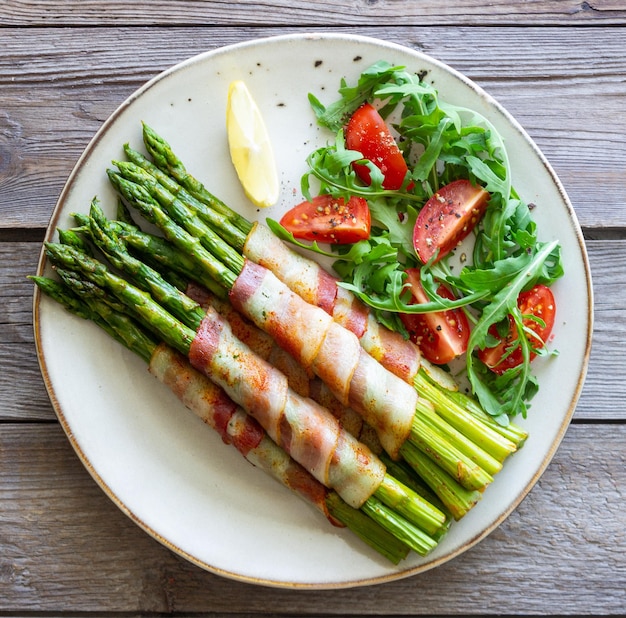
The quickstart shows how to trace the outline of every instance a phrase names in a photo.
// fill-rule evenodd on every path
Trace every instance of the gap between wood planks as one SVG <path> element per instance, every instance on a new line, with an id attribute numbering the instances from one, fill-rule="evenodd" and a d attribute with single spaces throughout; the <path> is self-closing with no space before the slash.
<path id="1" fill-rule="evenodd" d="M 29 242 L 42 243 L 45 237 L 46 229 L 42 227 L 22 228 L 0 228 L 0 242 Z M 597 240 L 601 241 L 606 240 L 626 240 L 626 228 L 620 227 L 604 227 L 600 228 L 590 227 L 582 227 L 584 240 Z"/>

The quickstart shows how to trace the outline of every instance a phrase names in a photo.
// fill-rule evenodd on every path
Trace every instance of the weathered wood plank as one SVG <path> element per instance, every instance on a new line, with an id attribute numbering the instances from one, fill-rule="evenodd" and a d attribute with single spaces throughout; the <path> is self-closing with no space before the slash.
<path id="1" fill-rule="evenodd" d="M 217 577 L 187 563 L 150 538 L 116 508 L 85 472 L 58 425 L 4 424 L 0 426 L 0 586 L 0 612 L 22 611 L 61 612 L 70 608 L 76 612 L 194 612 L 255 615 L 271 612 L 275 615 L 462 615 L 492 613 L 503 614 L 619 614 L 626 605 L 626 518 L 623 507 L 626 482 L 626 426 L 572 426 L 540 482 L 507 521 L 477 546 L 437 569 L 407 579 L 373 587 L 333 591 L 299 591 L 259 588 Z"/>
<path id="2" fill-rule="evenodd" d="M 281 0 L 261 4 L 252 0 L 240 0 L 236 2 L 218 2 L 207 0 L 186 0 L 176 2 L 176 18 L 172 19 L 171 4 L 167 2 L 142 0 L 131 5 L 118 1 L 107 2 L 106 7 L 99 3 L 76 3 L 70 0 L 52 2 L 8 0 L 0 8 L 0 23 L 7 25 L 59 25 L 124 24 L 131 21 L 137 25 L 195 24 L 210 25 L 245 25 L 268 24 L 307 26 L 314 25 L 336 26 L 348 24 L 368 25 L 372 19 L 381 25 L 397 25 L 397 19 L 400 14 L 404 25 L 436 25 L 454 23 L 511 25 L 538 24 L 625 23 L 626 15 L 623 4 L 616 0 L 596 0 L 592 2 L 581 2 L 577 0 L 549 0 L 520 3 L 509 0 L 498 0 L 485 4 L 477 0 L 461 1 L 430 0 L 417 3 L 410 0 L 382 1 L 353 0 L 339 3 L 328 0 L 318 0 L 297 5 L 289 0 Z"/>
<path id="3" fill-rule="evenodd" d="M 555 168 L 571 198 L 582 225 L 591 230 L 626 227 L 626 144 L 622 138 L 626 133 L 626 93 L 624 89 L 626 30 L 606 27 L 576 28 L 536 28 L 440 27 L 434 37 L 432 28 L 403 26 L 391 29 L 379 27 L 344 28 L 340 30 L 379 37 L 426 52 L 463 72 L 501 101 L 529 132 Z M 139 28 L 3 29 L 0 62 L 1 107 L 0 112 L 0 202 L 2 206 L 2 228 L 44 227 L 71 169 L 93 134 L 118 105 L 145 81 L 171 65 L 197 53 L 233 42 L 292 31 L 287 28 Z"/>
<path id="4" fill-rule="evenodd" d="M 0 243 L 0 298 L 8 299 L 0 316 L 0 401 L 4 403 L 0 408 L 0 419 L 52 419 L 53 415 L 40 375 L 33 342 L 32 317 L 32 284 L 26 280 L 27 275 L 35 272 L 40 247 L 33 243 Z M 588 241 L 588 248 L 595 295 L 595 318 L 594 339 L 588 376 L 575 415 L 576 420 L 595 419 L 625 419 L 624 407 L 615 405 L 614 401 L 626 399 L 626 366 L 623 361 L 623 342 L 626 338 L 626 322 L 624 316 L 624 291 L 626 287 L 626 263 L 623 258 L 626 253 L 626 241 Z"/>

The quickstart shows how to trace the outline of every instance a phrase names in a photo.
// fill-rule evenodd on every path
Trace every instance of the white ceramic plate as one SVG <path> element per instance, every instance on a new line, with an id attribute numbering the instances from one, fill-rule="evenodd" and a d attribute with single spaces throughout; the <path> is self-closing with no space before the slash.
<path id="1" fill-rule="evenodd" d="M 72 172 L 52 216 L 47 238 L 54 239 L 56 228 L 72 226 L 71 212 L 87 212 L 91 200 L 96 194 L 108 215 L 115 216 L 115 199 L 105 173 L 112 159 L 123 157 L 122 145 L 126 142 L 141 150 L 141 121 L 146 121 L 169 141 L 191 170 L 215 194 L 250 219 L 276 218 L 300 199 L 299 183 L 307 154 L 330 137 L 315 126 L 306 93 L 315 92 L 324 102 L 334 100 L 341 77 L 353 82 L 364 68 L 381 59 L 425 72 L 445 100 L 474 108 L 490 119 L 507 140 L 514 173 L 514 184 L 526 200 L 536 203 L 535 215 L 543 241 L 558 238 L 562 246 L 567 275 L 554 286 L 559 308 L 554 343 L 561 353 L 557 360 L 536 365 L 541 387 L 525 425 L 531 436 L 525 447 L 508 461 L 479 504 L 460 522 L 456 523 L 438 548 L 425 559 L 412 555 L 396 568 L 344 530 L 337 530 L 316 512 L 252 466 L 186 409 L 147 373 L 145 365 L 93 325 L 72 316 L 49 299 L 35 295 L 34 312 L 39 359 L 51 400 L 61 423 L 84 464 L 109 497 L 143 529 L 166 546 L 205 569 L 235 579 L 272 586 L 330 588 L 370 584 L 405 577 L 439 565 L 476 544 L 499 525 L 521 501 L 545 470 L 564 434 L 581 391 L 589 355 L 592 324 L 592 288 L 583 240 L 573 209 L 553 170 L 520 126 L 482 90 L 449 67 L 418 52 L 386 42 L 356 36 L 316 34 L 275 37 L 227 47 L 194 57 L 155 77 L 120 106 L 97 133 Z M 275 148 L 282 189 L 278 205 L 260 212 L 245 199 L 229 160 L 225 130 L 225 107 L 228 84 L 235 79 L 244 79 L 262 110 Z M 49 265 L 42 259 L 39 272 L 49 273 Z"/>

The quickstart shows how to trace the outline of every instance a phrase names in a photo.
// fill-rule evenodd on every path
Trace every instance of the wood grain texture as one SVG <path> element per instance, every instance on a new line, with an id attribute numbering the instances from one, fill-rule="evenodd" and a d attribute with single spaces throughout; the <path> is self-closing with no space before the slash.
<path id="1" fill-rule="evenodd" d="M 94 22 L 119 25 L 131 22 L 136 25 L 202 24 L 207 25 L 249 25 L 266 24 L 306 26 L 313 25 L 368 25 L 373 21 L 379 25 L 397 25 L 399 15 L 404 25 L 435 25 L 457 23 L 480 25 L 487 24 L 508 25 L 533 24 L 572 24 L 603 23 L 622 24 L 626 19 L 626 10 L 620 0 L 534 0 L 523 2 L 508 0 L 497 0 L 486 3 L 475 0 L 429 0 L 417 2 L 410 0 L 351 0 L 344 2 L 317 0 L 298 5 L 289 0 L 260 3 L 255 0 L 241 0 L 234 2 L 203 0 L 177 0 L 175 16 L 170 2 L 143 0 L 131 4 L 120 1 L 102 2 L 75 2 L 70 0 L 7 0 L 0 7 L 0 22 L 9 25 L 88 25 Z"/>
<path id="2" fill-rule="evenodd" d="M 626 140 L 626 93 L 623 77 L 626 73 L 626 29 L 602 27 L 578 28 L 527 28 L 441 27 L 434 37 L 431 28 L 402 26 L 394 28 L 345 28 L 341 31 L 381 37 L 427 53 L 469 76 L 501 102 L 522 124 L 547 157 L 566 188 L 583 228 L 596 235 L 606 228 L 626 230 Z M 3 54 L 0 58 L 0 85 L 3 103 L 0 107 L 0 229 L 44 228 L 67 177 L 87 143 L 109 115 L 144 82 L 174 64 L 203 51 L 243 40 L 293 31 L 285 28 L 190 28 L 72 28 L 2 29 Z M 604 191 L 601 208 L 589 190 L 600 187 Z"/>
<path id="3" fill-rule="evenodd" d="M 27 281 L 27 275 L 35 273 L 41 245 L 34 243 L 0 243 L 0 297 L 7 299 L 5 311 L 0 314 L 0 401 L 5 402 L 0 408 L 0 419 L 30 420 L 54 418 L 40 374 L 34 346 L 32 322 L 32 302 L 33 284 Z M 620 290 L 626 289 L 626 263 L 623 258 L 626 253 L 626 241 L 588 241 L 588 250 L 596 300 L 594 336 L 589 372 L 575 415 L 576 420 L 624 420 L 624 410 L 614 402 L 626 399 L 626 368 L 623 362 L 623 342 L 626 337 L 626 324 L 623 319 L 623 295 Z"/>
<path id="4" fill-rule="evenodd" d="M 158 544 L 117 509 L 86 473 L 57 425 L 0 425 L 0 582 L 0 612 L 20 611 L 59 612 L 70 608 L 76 612 L 160 612 L 271 615 L 434 615 L 566 613 L 618 614 L 626 604 L 626 547 L 624 503 L 626 427 L 571 425 L 549 468 L 517 510 L 492 534 L 468 552 L 434 570 L 410 578 L 373 587 L 331 591 L 299 591 L 262 588 L 220 578 L 193 566 Z"/>
<path id="5" fill-rule="evenodd" d="M 0 616 L 134 615 L 271 616 L 310 616 L 623 615 L 626 611 L 626 519 L 624 507 L 626 480 L 626 366 L 623 347 L 626 336 L 626 139 L 626 6 L 623 0 L 493 0 L 385 0 L 241 1 L 167 0 L 5 0 L 0 3 L 0 343 Z M 32 285 L 25 277 L 35 271 L 44 231 L 65 182 L 80 154 L 109 115 L 134 91 L 163 70 L 198 53 L 254 38 L 305 31 L 335 31 L 379 37 L 427 53 L 467 75 L 494 96 L 520 121 L 545 154 L 566 187 L 586 236 L 595 294 L 594 340 L 588 376 L 572 423 L 546 472 L 515 512 L 487 538 L 466 553 L 433 571 L 385 585 L 334 591 L 276 590 L 230 581 L 197 568 L 150 537 L 116 507 L 83 467 L 56 419 L 39 370 L 32 327 Z"/>

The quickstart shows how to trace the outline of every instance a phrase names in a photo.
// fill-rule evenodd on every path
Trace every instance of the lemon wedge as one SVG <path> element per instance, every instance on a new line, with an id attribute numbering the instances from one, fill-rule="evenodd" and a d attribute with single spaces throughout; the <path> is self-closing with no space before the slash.
<path id="1" fill-rule="evenodd" d="M 231 83 L 229 87 L 227 104 L 226 121 L 227 134 L 231 159 L 246 195 L 256 206 L 265 208 L 275 204 L 279 196 L 279 184 L 275 160 L 272 146 L 263 117 L 256 103 L 244 82 L 239 80 Z"/>

